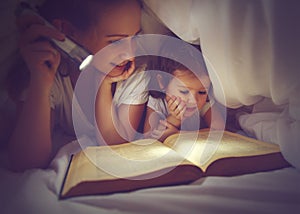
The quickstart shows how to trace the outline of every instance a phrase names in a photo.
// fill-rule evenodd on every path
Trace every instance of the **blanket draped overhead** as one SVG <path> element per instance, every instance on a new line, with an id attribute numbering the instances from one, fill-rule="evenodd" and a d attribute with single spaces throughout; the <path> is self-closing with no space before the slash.
<path id="1" fill-rule="evenodd" d="M 300 30 L 299 25 L 300 15 L 299 10 L 300 2 L 295 0 L 282 1 L 278 0 L 263 0 L 259 1 L 245 0 L 226 0 L 222 1 L 210 0 L 169 0 L 161 1 L 145 0 L 147 7 L 169 28 L 178 36 L 189 43 L 200 44 L 213 85 L 215 98 L 220 102 L 228 107 L 235 108 L 245 105 L 254 105 L 254 112 L 249 115 L 245 115 L 240 118 L 240 123 L 244 130 L 263 140 L 278 143 L 286 159 L 293 165 L 300 169 L 300 97 L 298 93 L 300 89 Z"/>

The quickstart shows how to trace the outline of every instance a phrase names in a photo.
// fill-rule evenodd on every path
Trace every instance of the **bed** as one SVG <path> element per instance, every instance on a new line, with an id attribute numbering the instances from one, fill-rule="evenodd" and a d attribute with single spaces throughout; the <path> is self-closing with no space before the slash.
<path id="1" fill-rule="evenodd" d="M 263 172 L 230 177 L 210 177 L 202 178 L 188 185 L 183 185 L 164 187 L 150 188 L 127 193 L 120 193 L 102 196 L 95 196 L 77 197 L 59 201 L 58 196 L 63 179 L 68 163 L 71 154 L 79 151 L 81 148 L 77 141 L 73 141 L 59 149 L 48 169 L 36 169 L 28 170 L 23 173 L 18 173 L 12 172 L 6 169 L 7 157 L 6 150 L 2 149 L 0 155 L 0 212 L 4 214 L 29 213 L 68 213 L 72 214 L 83 213 L 202 213 L 300 213 L 300 171 L 293 167 L 286 168 L 267 172 Z M 7 51 L 1 53 L 1 63 L 2 67 L 1 74 L 5 73 L 5 66 L 8 66 L 9 60 L 13 55 L 16 46 L 12 45 L 8 45 Z M 156 23 L 153 19 L 149 19 L 145 24 L 145 28 L 151 32 L 156 31 L 165 34 L 169 33 L 168 29 Z M 5 8 L 11 8 L 16 1 L 1 2 L 1 12 L 5 9 L 6 13 L 1 14 L 2 18 L 6 17 L 10 12 Z M 15 29 L 11 28 L 10 31 L 4 31 L 2 26 L 1 37 L 1 45 L 4 44 L 3 40 L 7 38 L 13 39 L 12 35 Z M 5 96 L 1 96 L 1 107 L 5 106 Z M 149 18 L 149 14 L 144 14 L 146 18 Z M 11 22 L 7 22 L 7 26 L 11 26 Z"/>
<path id="2" fill-rule="evenodd" d="M 60 150 L 47 170 L 37 169 L 29 170 L 24 173 L 13 173 L 1 167 L 0 174 L 1 180 L 0 184 L 1 192 L 0 200 L 1 208 L 1 213 L 9 214 L 22 213 L 68 213 L 72 214 L 81 213 L 286 213 L 299 213 L 300 209 L 300 172 L 291 167 L 278 170 L 231 177 L 210 177 L 202 178 L 191 184 L 166 187 L 161 187 L 145 189 L 127 193 L 122 193 L 100 196 L 92 196 L 76 197 L 64 200 L 59 200 L 58 195 L 65 171 L 67 167 L 70 154 L 77 151 L 81 148 L 77 141 L 73 141 L 60 149 Z"/>

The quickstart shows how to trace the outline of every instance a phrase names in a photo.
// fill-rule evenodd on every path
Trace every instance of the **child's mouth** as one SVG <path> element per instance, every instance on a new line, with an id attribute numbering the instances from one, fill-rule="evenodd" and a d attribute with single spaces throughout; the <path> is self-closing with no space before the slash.
<path id="1" fill-rule="evenodd" d="M 191 106 L 193 107 L 186 107 L 185 112 L 188 114 L 194 113 L 197 109 L 197 107 L 195 106 Z"/>

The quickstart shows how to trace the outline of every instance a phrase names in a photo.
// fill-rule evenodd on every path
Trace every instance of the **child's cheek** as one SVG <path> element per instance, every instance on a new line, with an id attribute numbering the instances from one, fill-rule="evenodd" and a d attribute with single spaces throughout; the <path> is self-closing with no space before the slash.
<path id="1" fill-rule="evenodd" d="M 198 109 L 201 110 L 205 104 L 206 102 L 206 97 L 205 99 L 201 99 L 198 103 L 197 106 L 198 104 Z"/>

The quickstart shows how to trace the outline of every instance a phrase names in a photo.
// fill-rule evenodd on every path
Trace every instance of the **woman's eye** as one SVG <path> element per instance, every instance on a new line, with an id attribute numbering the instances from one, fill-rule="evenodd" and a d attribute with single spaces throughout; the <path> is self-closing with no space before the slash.
<path id="1" fill-rule="evenodd" d="M 183 94 L 188 94 L 190 92 L 187 90 L 180 90 L 179 92 Z"/>
<path id="2" fill-rule="evenodd" d="M 198 93 L 201 95 L 206 95 L 208 93 L 205 91 L 199 91 Z"/>

